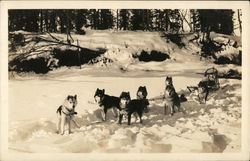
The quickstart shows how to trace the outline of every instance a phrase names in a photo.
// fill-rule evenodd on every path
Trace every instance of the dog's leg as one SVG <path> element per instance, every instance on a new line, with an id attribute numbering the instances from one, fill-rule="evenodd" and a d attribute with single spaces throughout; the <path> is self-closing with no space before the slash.
<path id="1" fill-rule="evenodd" d="M 116 110 L 115 106 L 114 108 L 113 106 L 112 111 L 113 115 L 116 119 L 118 116 Z"/>
<path id="2" fill-rule="evenodd" d="M 187 113 L 185 107 L 181 106 L 180 107 L 180 108 L 183 114 L 186 114 Z"/>
<path id="3" fill-rule="evenodd" d="M 205 103 L 206 103 L 209 92 L 209 89 L 207 87 L 206 89 L 205 93 L 206 91 L 205 96 L 205 100 L 204 98 Z"/>
<path id="4" fill-rule="evenodd" d="M 202 104 L 202 99 L 200 94 L 199 92 L 198 97 L 199 103 Z"/>
<path id="5" fill-rule="evenodd" d="M 173 108 L 174 110 L 173 109 L 174 112 L 172 113 L 176 113 L 180 111 L 179 106 L 180 105 L 173 104 Z"/>
<path id="6" fill-rule="evenodd" d="M 105 117 L 106 117 L 104 111 L 105 110 L 101 110 L 102 120 L 105 121 L 106 120 Z"/>
<path id="7" fill-rule="evenodd" d="M 167 113 L 167 106 L 165 102 L 164 107 L 164 115 L 168 114 Z"/>
<path id="8" fill-rule="evenodd" d="M 119 116 L 118 123 L 121 124 L 122 122 L 123 114 L 119 114 Z"/>
<path id="9" fill-rule="evenodd" d="M 149 109 L 147 105 L 145 105 L 144 112 L 147 113 L 149 112 Z"/>
<path id="10" fill-rule="evenodd" d="M 106 121 L 107 115 L 107 109 L 104 109 L 104 121 Z"/>
<path id="11" fill-rule="evenodd" d="M 169 106 L 168 104 L 168 108 L 170 109 L 170 114 L 168 115 L 173 116 L 174 112 L 174 106 L 172 102 Z"/>
<path id="12" fill-rule="evenodd" d="M 57 129 L 57 133 L 60 134 L 60 130 L 61 122 L 61 117 L 58 118 Z"/>
<path id="13" fill-rule="evenodd" d="M 138 119 L 138 117 L 136 112 L 134 113 L 133 114 L 135 118 L 135 123 Z"/>
<path id="14" fill-rule="evenodd" d="M 139 116 L 140 122 L 142 125 L 142 112 L 139 112 L 138 114 Z"/>
<path id="15" fill-rule="evenodd" d="M 57 131 L 56 131 L 59 135 L 60 133 L 61 128 L 60 130 L 61 122 L 61 114 L 58 113 L 57 115 L 58 117 L 57 127 Z"/>
<path id="16" fill-rule="evenodd" d="M 106 116 L 107 108 L 106 111 L 104 107 L 101 107 L 101 113 L 103 122 L 104 121 L 106 121 Z"/>
<path id="17" fill-rule="evenodd" d="M 63 135 L 64 133 L 66 120 L 66 115 L 62 114 L 61 119 L 61 133 L 59 134 Z"/>
<path id="18" fill-rule="evenodd" d="M 133 114 L 129 113 L 128 116 L 128 125 L 132 124 L 131 123 L 131 115 Z"/>
<path id="19" fill-rule="evenodd" d="M 68 120 L 68 132 L 70 135 L 71 131 L 71 120 L 72 120 L 71 116 L 69 116 L 67 122 Z"/>

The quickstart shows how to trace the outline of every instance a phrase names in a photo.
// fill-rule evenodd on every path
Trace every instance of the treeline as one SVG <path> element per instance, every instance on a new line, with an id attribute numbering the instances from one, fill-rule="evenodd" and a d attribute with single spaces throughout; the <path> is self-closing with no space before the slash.
<path id="1" fill-rule="evenodd" d="M 28 10 L 9 10 L 9 24 L 9 31 L 23 30 L 31 32 L 54 32 L 65 33 L 73 31 L 80 34 L 84 34 L 84 27 L 101 30 L 107 29 L 128 30 L 158 31 L 167 31 L 173 33 L 180 33 L 188 31 L 189 32 L 195 32 L 200 31 L 204 32 L 213 31 L 225 34 L 233 34 L 235 27 L 233 19 L 234 10 L 194 10 L 172 9 L 95 9 L 35 9 L 37 10 L 30 9 Z M 240 25 L 240 31 L 241 29 L 241 23 L 240 16 L 237 17 Z"/>

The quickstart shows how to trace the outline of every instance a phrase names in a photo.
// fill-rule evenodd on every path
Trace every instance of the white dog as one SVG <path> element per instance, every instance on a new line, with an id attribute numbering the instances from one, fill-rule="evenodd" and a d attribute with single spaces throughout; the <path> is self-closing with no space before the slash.
<path id="1" fill-rule="evenodd" d="M 65 100 L 63 104 L 56 110 L 58 111 L 56 111 L 59 117 L 58 123 L 57 126 L 57 132 L 62 135 L 64 134 L 66 122 L 68 125 L 69 135 L 71 132 L 71 121 L 73 121 L 76 125 L 78 128 L 79 126 L 73 119 L 74 115 L 78 113 L 74 111 L 77 104 L 77 95 L 73 96 L 69 95 L 68 96 Z"/>

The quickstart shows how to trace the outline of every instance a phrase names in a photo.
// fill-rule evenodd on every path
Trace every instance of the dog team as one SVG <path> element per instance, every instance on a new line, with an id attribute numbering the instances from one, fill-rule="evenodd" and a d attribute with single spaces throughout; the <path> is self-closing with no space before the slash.
<path id="1" fill-rule="evenodd" d="M 121 124 L 123 119 L 123 117 L 127 117 L 128 122 L 127 123 L 129 126 L 131 123 L 131 115 L 134 115 L 136 121 L 139 115 L 140 123 L 142 123 L 142 116 L 145 111 L 146 114 L 149 110 L 148 109 L 149 102 L 147 98 L 147 91 L 146 86 L 139 86 L 137 93 L 137 98 L 131 100 L 130 93 L 128 92 L 121 92 L 120 97 L 112 96 L 105 94 L 105 89 L 99 89 L 98 87 L 94 95 L 95 101 L 101 109 L 102 120 L 106 122 L 107 112 L 108 110 L 112 110 L 114 117 L 118 117 L 118 123 Z M 75 122 L 73 118 L 77 113 L 74 108 L 77 106 L 77 95 L 73 96 L 69 96 L 65 100 L 63 104 L 57 109 L 57 113 L 59 117 L 59 120 L 57 126 L 57 130 L 62 136 L 64 133 L 66 123 L 68 126 L 68 132 L 71 133 L 71 121 L 78 127 L 80 126 Z M 187 101 L 184 95 L 179 96 L 176 92 L 173 84 L 172 77 L 167 76 L 165 82 L 166 86 L 164 92 L 163 98 L 164 100 L 164 114 L 166 115 L 168 112 L 171 117 L 177 111 L 185 112 L 185 108 L 181 107 L 181 102 Z"/>

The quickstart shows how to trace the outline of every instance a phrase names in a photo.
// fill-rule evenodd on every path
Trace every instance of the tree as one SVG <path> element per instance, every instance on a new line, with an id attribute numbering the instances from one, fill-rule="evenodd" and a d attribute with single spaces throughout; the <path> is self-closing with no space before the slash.
<path id="1" fill-rule="evenodd" d="M 107 9 L 103 9 L 101 10 L 100 11 L 100 23 L 98 25 L 98 29 L 106 29 L 113 28 L 114 24 L 113 25 L 114 20 L 113 22 L 113 16 L 111 12 L 111 10 Z"/>
<path id="2" fill-rule="evenodd" d="M 144 30 L 143 19 L 143 14 L 142 10 L 137 9 L 133 9 L 132 12 L 131 20 L 132 26 L 132 30 Z"/>
<path id="3" fill-rule="evenodd" d="M 184 32 L 184 20 L 186 22 L 190 29 L 190 32 L 193 32 L 193 28 L 192 27 L 191 22 L 192 21 L 188 20 L 187 15 L 188 17 L 188 13 L 190 13 L 189 10 L 188 10 L 184 9 L 186 10 L 183 9 L 181 10 L 179 10 L 181 18 L 182 25 L 182 29 Z"/>
<path id="4" fill-rule="evenodd" d="M 81 33 L 84 32 L 82 29 L 83 26 L 87 24 L 87 10 L 85 9 L 78 9 L 76 10 L 75 11 L 75 17 L 74 19 L 75 29 L 77 33 Z"/>
<path id="5" fill-rule="evenodd" d="M 129 10 L 125 9 L 121 9 L 119 13 L 119 18 L 120 16 L 119 22 L 120 26 L 119 29 L 129 30 L 127 29 L 129 29 L 130 17 Z"/>
<path id="6" fill-rule="evenodd" d="M 240 34 L 242 34 L 242 23 L 241 18 L 242 14 L 240 9 L 237 9 L 238 20 L 239 24 Z"/>
<path id="7" fill-rule="evenodd" d="M 192 28 L 192 31 L 195 32 L 199 32 L 201 27 L 200 25 L 200 21 L 199 12 L 197 10 L 193 9 L 190 10 L 191 17 L 190 15 L 190 20 Z"/>

